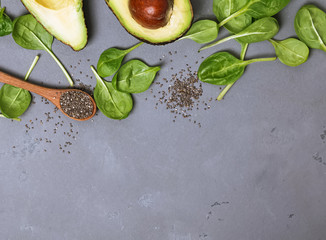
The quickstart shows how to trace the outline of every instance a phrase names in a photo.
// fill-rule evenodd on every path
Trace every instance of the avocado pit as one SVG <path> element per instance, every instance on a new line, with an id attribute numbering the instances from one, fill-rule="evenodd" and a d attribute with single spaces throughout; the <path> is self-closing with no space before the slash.
<path id="1" fill-rule="evenodd" d="M 166 26 L 170 19 L 172 13 L 173 7 L 173 0 L 129 0 L 129 9 L 131 14 L 135 21 L 144 27 L 150 29 L 157 29 Z"/>

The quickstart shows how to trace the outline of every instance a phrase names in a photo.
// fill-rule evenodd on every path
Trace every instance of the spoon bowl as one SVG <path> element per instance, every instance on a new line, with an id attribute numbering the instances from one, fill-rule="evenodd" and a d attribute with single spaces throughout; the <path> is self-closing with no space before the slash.
<path id="1" fill-rule="evenodd" d="M 0 71 L 0 82 L 24 89 L 37 94 L 47 99 L 55 105 L 63 114 L 72 119 L 78 121 L 85 121 L 90 119 L 95 115 L 96 111 L 96 104 L 93 98 L 87 93 L 81 90 L 75 89 L 58 89 L 48 88 L 40 86 L 24 81 Z M 91 114 L 85 118 L 78 118 L 71 116 L 63 110 L 60 101 L 62 95 L 69 92 L 78 92 L 84 94 L 88 97 L 91 102 L 93 109 Z"/>
<path id="2" fill-rule="evenodd" d="M 90 119 L 95 115 L 96 111 L 96 104 L 94 100 L 89 94 L 84 91 L 77 89 L 49 89 L 52 90 L 56 90 L 52 92 L 51 90 L 50 94 L 46 98 L 50 101 L 65 115 L 74 120 L 79 121 L 85 121 Z M 60 102 L 61 96 L 68 92 L 79 92 L 87 96 L 91 100 L 93 107 L 92 114 L 85 118 L 76 118 L 72 116 L 71 116 L 63 110 L 63 109 Z"/>

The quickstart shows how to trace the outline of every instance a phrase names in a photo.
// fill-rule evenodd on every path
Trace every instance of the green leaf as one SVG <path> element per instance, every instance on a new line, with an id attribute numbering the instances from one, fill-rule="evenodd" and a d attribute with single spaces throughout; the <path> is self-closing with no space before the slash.
<path id="1" fill-rule="evenodd" d="M 278 32 L 279 30 L 279 25 L 276 19 L 272 17 L 267 17 L 258 20 L 253 23 L 245 29 L 242 31 L 236 34 L 223 39 L 208 45 L 200 49 L 201 50 L 207 49 L 233 39 L 237 39 L 239 42 L 244 43 L 252 43 L 264 41 L 270 39 L 275 36 Z"/>
<path id="2" fill-rule="evenodd" d="M 98 74 L 92 65 L 91 68 L 97 80 L 96 86 L 94 90 L 94 99 L 100 111 L 106 116 L 110 118 L 119 120 L 127 118 L 133 107 L 133 101 L 130 93 L 123 93 L 118 91 L 114 89 L 111 82 L 104 81 Z"/>
<path id="3" fill-rule="evenodd" d="M 13 38 L 17 44 L 24 48 L 34 50 L 46 50 L 46 48 L 51 49 L 53 41 L 53 36 L 46 31 L 41 24 L 40 25 L 32 15 L 28 14 L 15 19 L 14 24 Z"/>
<path id="4" fill-rule="evenodd" d="M 225 87 L 220 93 L 217 98 L 218 101 L 221 101 L 228 92 L 232 87 L 235 83 L 234 81 L 233 83 L 229 84 L 226 86 Z M 241 49 L 240 60 L 244 60 L 245 58 L 246 53 L 248 49 L 249 45 L 248 43 L 240 43 L 241 45 Z"/>
<path id="5" fill-rule="evenodd" d="M 213 3 L 213 10 L 215 15 L 219 22 L 221 22 L 228 17 L 239 10 L 247 4 L 248 0 L 214 0 Z M 252 22 L 252 17 L 247 14 L 243 14 L 239 16 L 232 19 L 227 23 L 223 26 L 232 33 L 237 33 L 241 31 L 251 24 Z"/>
<path id="6" fill-rule="evenodd" d="M 31 96 L 29 92 L 27 90 L 13 86 L 8 84 L 4 84 L 1 89 L 0 92 L 0 109 L 3 115 L 8 118 L 15 119 L 22 115 L 28 108 L 31 102 Z M 40 56 L 36 56 L 32 64 L 25 77 L 25 80 L 27 80 L 30 74 L 34 68 Z"/>
<path id="7" fill-rule="evenodd" d="M 285 7 L 286 7 L 291 0 L 250 0 L 244 8 L 248 14 L 252 16 L 253 18 L 258 19 L 266 17 L 270 17 L 273 16 L 278 13 Z"/>
<path id="8" fill-rule="evenodd" d="M 313 5 L 305 5 L 300 9 L 296 15 L 295 20 L 294 27 L 295 25 L 295 30 L 300 40 L 307 44 L 308 47 L 316 49 L 320 49 L 326 52 L 326 13 L 320 9 Z"/>
<path id="9" fill-rule="evenodd" d="M 53 36 L 48 33 L 43 27 L 32 15 L 28 14 L 20 17 L 14 20 L 14 26 L 12 35 L 16 43 L 22 47 L 27 49 L 36 50 L 44 50 L 50 54 L 50 55 L 56 62 L 63 72 L 69 83 L 72 87 L 74 85 L 71 77 L 63 65 L 55 55 L 52 51 Z"/>
<path id="10" fill-rule="evenodd" d="M 287 39 L 282 41 L 279 41 L 271 39 L 269 40 L 273 45 L 275 49 L 276 54 L 279 60 L 284 64 L 288 66 L 295 67 L 300 65 L 306 62 L 309 56 L 309 49 L 305 43 L 297 39 L 293 38 L 292 38 Z"/>
<path id="11" fill-rule="evenodd" d="M 234 13 L 223 20 L 219 25 L 220 27 L 226 24 L 232 20 L 244 14 L 248 14 L 252 17 L 256 19 L 260 19 L 266 17 L 270 17 L 276 14 L 282 10 L 285 6 L 287 6 L 290 1 L 291 0 L 248 0 L 246 5 L 245 5 L 240 9 Z"/>
<path id="12" fill-rule="evenodd" d="M 238 33 L 243 30 L 245 25 L 248 26 L 251 19 L 252 22 L 252 17 L 259 19 L 265 17 L 270 17 L 276 14 L 284 8 L 291 0 L 214 0 L 213 9 L 215 14 L 217 18 L 220 22 L 219 27 L 224 26 L 230 31 L 234 33 Z M 220 94 L 217 100 L 221 100 L 230 89 L 234 83 L 230 83 Z M 239 41 L 242 47 L 241 59 L 244 59 L 245 54 L 247 46 L 238 39 L 235 40 Z"/>
<path id="13" fill-rule="evenodd" d="M 17 118 L 23 114 L 28 108 L 30 104 L 31 100 L 31 96 L 29 92 L 26 90 L 19 88 L 6 84 L 4 84 L 1 89 L 0 92 L 0 108 L 3 115 L 8 118 Z"/>
<path id="14" fill-rule="evenodd" d="M 232 37 L 234 39 L 236 39 L 243 43 L 252 43 L 264 41 L 270 39 L 276 35 L 279 31 L 279 26 L 278 22 L 275 18 L 271 17 L 265 17 L 267 18 L 263 18 L 256 21 L 250 25 L 245 29 Z"/>
<path id="15" fill-rule="evenodd" d="M 217 85 L 226 85 L 231 84 L 238 80 L 242 76 L 247 65 L 256 62 L 273 61 L 277 58 L 268 58 L 254 59 L 245 61 L 238 59 L 229 53 L 227 52 L 219 52 L 212 55 L 203 61 L 198 70 L 198 76 L 201 81 L 212 84 Z"/>
<path id="16" fill-rule="evenodd" d="M 140 43 L 130 48 L 125 50 L 114 48 L 110 48 L 106 50 L 102 53 L 100 57 L 97 65 L 98 73 L 101 77 L 108 77 L 112 75 L 118 71 L 125 56 L 129 53 L 143 44 L 143 42 L 140 42 Z"/>
<path id="17" fill-rule="evenodd" d="M 117 90 L 121 92 L 132 93 L 140 93 L 146 91 L 150 86 L 154 80 L 157 73 L 160 69 L 160 67 L 149 67 L 144 63 L 138 60 L 131 60 L 122 66 L 120 70 L 117 72 L 112 81 L 113 87 Z"/>
<path id="18" fill-rule="evenodd" d="M 0 7 L 0 37 L 8 35 L 13 32 L 13 23 L 10 17 L 4 13 L 5 9 Z"/>
<path id="19" fill-rule="evenodd" d="M 216 39 L 218 35 L 219 29 L 218 25 L 215 21 L 209 20 L 201 20 L 196 22 L 192 25 L 190 29 L 180 40 L 186 39 L 190 39 L 200 44 L 207 43 L 208 43 Z"/>

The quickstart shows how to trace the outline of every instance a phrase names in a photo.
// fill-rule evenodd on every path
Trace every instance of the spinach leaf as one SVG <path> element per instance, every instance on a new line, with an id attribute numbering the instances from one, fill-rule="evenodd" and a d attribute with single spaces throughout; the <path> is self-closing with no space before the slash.
<path id="1" fill-rule="evenodd" d="M 281 11 L 284 7 L 286 7 L 291 0 L 250 0 L 244 8 L 246 12 L 254 18 L 257 19 L 273 16 L 274 15 Z"/>
<path id="2" fill-rule="evenodd" d="M 306 62 L 309 56 L 309 49 L 306 44 L 299 40 L 294 38 L 290 38 L 282 41 L 279 41 L 271 39 L 269 40 L 273 45 L 275 49 L 276 54 L 279 60 L 285 65 L 295 67 L 300 65 Z"/>
<path id="3" fill-rule="evenodd" d="M 116 72 L 118 71 L 125 56 L 132 51 L 143 44 L 143 42 L 140 42 L 140 43 L 130 48 L 125 50 L 114 48 L 110 48 L 106 50 L 102 53 L 100 57 L 97 65 L 98 73 L 102 78 L 107 77 L 112 75 Z"/>
<path id="4" fill-rule="evenodd" d="M 213 3 L 213 10 L 215 15 L 217 19 L 221 22 L 225 19 L 230 16 L 237 11 L 247 4 L 248 0 L 214 0 Z M 252 24 L 253 20 L 251 16 L 247 14 L 243 14 L 233 19 L 232 19 L 227 23 L 224 26 L 227 30 L 234 34 L 238 33 L 243 30 L 247 27 Z M 240 44 L 242 49 L 241 52 L 241 56 L 243 60 L 246 53 L 247 48 L 247 44 L 244 44 L 239 41 Z"/>
<path id="5" fill-rule="evenodd" d="M 234 81 L 233 83 L 229 84 L 226 86 L 225 87 L 220 93 L 217 98 L 218 101 L 221 101 L 227 93 L 232 87 L 235 83 Z M 245 58 L 246 53 L 249 46 L 249 44 L 247 44 L 241 43 L 241 49 L 240 60 L 244 60 Z"/>
<path id="6" fill-rule="evenodd" d="M 252 22 L 252 18 L 259 19 L 266 17 L 270 17 L 274 15 L 283 9 L 291 0 L 214 0 L 213 7 L 214 12 L 217 18 L 220 22 L 218 27 L 225 26 L 230 32 L 237 33 L 244 31 L 247 26 Z M 234 38 L 241 44 L 241 52 L 240 59 L 244 60 L 247 49 L 250 42 L 254 41 L 268 40 L 271 36 L 265 36 L 260 39 L 258 38 L 259 33 L 251 36 L 247 35 L 233 38 L 233 36 L 218 43 L 214 43 L 201 49 L 201 50 L 205 49 L 209 47 Z M 235 82 L 230 81 L 233 83 L 228 84 L 223 90 L 218 97 L 218 100 L 222 100 L 226 93 L 228 92 Z M 280 27 L 277 26 L 274 30 L 274 31 Z"/>
<path id="7" fill-rule="evenodd" d="M 320 49 L 326 52 L 326 13 L 313 5 L 305 5 L 300 9 L 296 15 L 295 20 L 295 30 L 300 40 L 306 43 L 308 47 L 316 49 Z"/>
<path id="8" fill-rule="evenodd" d="M 245 29 L 242 31 L 236 34 L 223 39 L 208 45 L 200 49 L 201 50 L 207 49 L 230 40 L 232 39 L 236 39 L 242 43 L 252 43 L 264 41 L 270 39 L 275 36 L 278 32 L 279 30 L 279 26 L 278 22 L 275 18 L 271 17 L 268 17 L 257 20 Z"/>
<path id="9" fill-rule="evenodd" d="M 215 21 L 209 20 L 201 20 L 196 22 L 191 26 L 191 27 L 189 31 L 181 38 L 178 40 L 189 39 L 190 39 L 200 44 L 207 43 L 208 43 L 216 39 L 218 35 L 219 29 L 218 25 Z"/>
<path id="10" fill-rule="evenodd" d="M 96 71 L 92 65 L 91 68 L 97 80 L 96 86 L 94 90 L 94 98 L 98 108 L 104 115 L 110 118 L 119 120 L 127 118 L 133 107 L 133 100 L 131 94 L 127 93 L 123 93 L 118 91 L 114 89 L 111 82 L 104 81 L 99 75 Z"/>
<path id="11" fill-rule="evenodd" d="M 219 22 L 221 22 L 225 19 L 230 16 L 234 13 L 239 10 L 247 4 L 248 0 L 213 0 L 213 10 L 215 15 Z M 239 16 L 232 19 L 227 23 L 224 26 L 227 30 L 234 34 L 239 33 L 247 27 L 252 24 L 253 18 L 248 14 L 245 13 Z M 247 43 L 243 43 L 236 39 L 241 45 L 241 50 L 240 59 L 244 61 L 249 44 Z M 234 84 L 234 83 L 227 85 L 221 92 L 216 100 L 220 100 L 224 97 Z"/>
<path id="12" fill-rule="evenodd" d="M 146 91 L 150 86 L 154 80 L 157 73 L 160 69 L 160 67 L 149 67 L 144 63 L 138 60 L 131 60 L 122 66 L 120 70 L 117 72 L 112 80 L 112 84 L 115 89 L 121 92 L 132 93 L 140 93 Z"/>
<path id="13" fill-rule="evenodd" d="M 266 17 L 270 17 L 276 14 L 282 10 L 285 6 L 287 6 L 290 1 L 291 0 L 248 0 L 246 5 L 244 6 L 236 12 L 231 15 L 223 20 L 219 25 L 220 27 L 224 25 L 233 19 L 244 14 L 248 14 L 253 17 L 253 18 L 258 19 Z"/>
<path id="14" fill-rule="evenodd" d="M 239 10 L 247 4 L 248 0 L 213 0 L 213 11 L 215 15 L 219 22 L 221 22 Z M 244 13 L 232 19 L 227 23 L 224 26 L 227 30 L 234 34 L 238 33 L 243 30 L 247 27 L 253 22 L 253 18 L 248 14 Z M 244 60 L 248 47 L 249 43 L 243 43 L 237 40 L 241 44 L 241 49 L 240 60 Z M 226 86 L 220 94 L 217 100 L 221 100 L 230 89 L 234 83 L 233 83 Z"/>
<path id="15" fill-rule="evenodd" d="M 212 55 L 203 61 L 199 68 L 198 72 L 198 76 L 201 81 L 212 84 L 217 85 L 226 85 L 231 84 L 238 80 L 242 76 L 247 65 L 257 62 L 273 61 L 277 58 L 268 58 L 254 59 L 245 61 L 238 59 L 229 53 L 227 52 L 219 52 Z"/>
<path id="16" fill-rule="evenodd" d="M 59 60 L 52 51 L 53 36 L 48 33 L 42 26 L 32 15 L 28 14 L 20 17 L 14 20 L 14 26 L 12 35 L 16 43 L 22 47 L 27 49 L 36 50 L 44 50 L 49 53 L 59 66 L 63 72 L 67 79 L 70 85 L 73 86 L 73 81 L 67 71 Z"/>
<path id="17" fill-rule="evenodd" d="M 27 110 L 29 106 L 31 101 L 31 97 L 30 93 L 26 90 L 19 88 L 6 84 L 1 88 L 0 93 L 0 109 L 3 115 L 8 118 L 16 118 L 20 116 Z"/>
<path id="18" fill-rule="evenodd" d="M 31 102 L 31 94 L 27 90 L 13 86 L 8 84 L 4 84 L 1 89 L 0 92 L 0 109 L 3 115 L 7 118 L 16 119 L 24 113 L 28 108 Z M 33 62 L 24 79 L 25 79 L 25 82 L 29 77 L 36 64 L 39 59 L 39 56 L 36 56 Z"/>
<path id="19" fill-rule="evenodd" d="M 219 22 L 221 22 L 228 17 L 239 10 L 247 4 L 248 0 L 214 0 L 213 3 L 213 11 L 215 15 Z M 230 20 L 229 22 L 224 25 L 224 27 L 232 33 L 237 33 L 241 31 L 251 24 L 252 22 L 252 17 L 248 14 L 243 14 Z"/>
<path id="20" fill-rule="evenodd" d="M 4 13 L 5 9 L 5 7 L 3 8 L 2 9 L 0 5 L 0 37 L 8 35 L 12 32 L 13 28 L 13 23 L 9 16 Z"/>

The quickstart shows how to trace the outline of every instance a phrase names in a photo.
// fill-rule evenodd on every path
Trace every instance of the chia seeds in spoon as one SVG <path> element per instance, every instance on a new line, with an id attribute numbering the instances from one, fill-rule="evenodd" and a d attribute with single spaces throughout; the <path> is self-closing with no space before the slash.
<path id="1" fill-rule="evenodd" d="M 78 91 L 68 91 L 64 93 L 63 93 L 60 98 L 60 104 L 63 111 L 64 112 L 69 116 L 73 118 L 80 119 L 84 119 L 92 115 L 94 108 L 93 103 L 89 96 L 85 93 Z"/>

